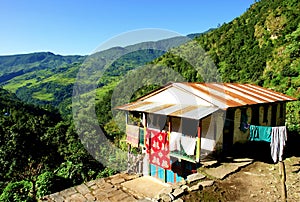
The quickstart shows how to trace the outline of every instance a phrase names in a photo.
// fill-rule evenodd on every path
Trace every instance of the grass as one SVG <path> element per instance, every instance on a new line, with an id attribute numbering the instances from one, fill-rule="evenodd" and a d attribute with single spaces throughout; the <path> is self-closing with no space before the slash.
<path id="1" fill-rule="evenodd" d="M 20 80 L 15 80 L 10 82 L 6 85 L 3 88 L 11 92 L 15 93 L 19 88 L 29 85 L 35 85 L 37 82 L 36 78 L 33 78 L 33 79 L 18 81 Z"/>
<path id="2" fill-rule="evenodd" d="M 33 93 L 33 96 L 32 97 L 36 99 L 38 99 L 44 101 L 53 101 L 54 99 L 54 95 L 51 93 L 47 93 L 47 91 L 44 87 L 41 91 Z"/>
<path id="3" fill-rule="evenodd" d="M 106 92 L 110 92 L 108 91 L 112 90 L 118 85 L 119 81 L 117 78 L 116 80 L 115 80 L 100 88 L 97 88 L 96 91 L 96 100 L 101 100 L 102 97 L 108 93 Z"/>

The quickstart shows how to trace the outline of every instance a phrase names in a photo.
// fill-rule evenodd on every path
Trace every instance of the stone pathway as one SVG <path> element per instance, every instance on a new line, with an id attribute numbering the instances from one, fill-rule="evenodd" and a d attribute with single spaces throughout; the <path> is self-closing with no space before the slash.
<path id="1" fill-rule="evenodd" d="M 134 175 L 130 175 L 121 173 L 123 174 L 119 174 L 106 178 L 102 178 L 98 179 L 73 187 L 67 189 L 44 197 L 39 201 L 60 202 L 78 202 L 93 201 L 110 202 L 119 201 L 130 202 L 138 200 L 138 196 L 134 196 L 134 195 L 122 189 L 121 183 L 135 179 L 140 176 Z"/>
<path id="2" fill-rule="evenodd" d="M 237 171 L 242 167 L 244 167 L 252 163 L 252 159 L 235 159 L 230 163 L 214 163 L 205 165 L 198 170 L 202 173 L 196 173 L 188 176 L 186 181 L 176 183 L 172 185 L 164 183 L 152 177 L 147 176 L 141 177 L 137 175 L 131 175 L 122 173 L 106 178 L 101 178 L 64 190 L 44 197 L 39 201 L 60 202 L 72 202 L 70 201 L 79 202 L 91 201 L 112 202 L 116 202 L 123 201 L 121 202 L 148 201 L 172 201 L 179 202 L 183 200 L 179 198 L 189 192 L 199 191 L 205 187 L 213 185 L 215 179 L 223 179 L 229 175 Z"/>
<path id="3" fill-rule="evenodd" d="M 137 178 L 133 180 L 122 183 L 123 189 L 130 192 L 131 193 L 136 196 L 140 196 L 146 198 L 156 198 L 161 190 L 171 186 L 170 184 L 164 183 L 157 179 L 150 176 L 142 176 L 144 177 Z"/>
<path id="4" fill-rule="evenodd" d="M 204 171 L 204 174 L 206 174 L 211 177 L 217 179 L 221 179 L 221 180 L 228 176 L 228 175 L 237 171 L 241 168 L 246 166 L 252 163 L 254 159 L 250 159 L 246 158 L 244 159 L 234 159 L 233 162 L 227 163 L 221 163 L 219 166 L 211 168 L 206 169 L 202 170 Z"/>

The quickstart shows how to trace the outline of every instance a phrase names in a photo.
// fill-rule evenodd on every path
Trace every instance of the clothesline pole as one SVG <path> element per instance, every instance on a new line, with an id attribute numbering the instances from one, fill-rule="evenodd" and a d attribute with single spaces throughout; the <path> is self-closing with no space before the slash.
<path id="1" fill-rule="evenodd" d="M 285 182 L 286 182 L 286 177 L 285 166 L 283 161 L 279 161 L 279 169 L 281 178 L 282 194 L 281 192 L 282 197 L 282 201 L 285 202 L 286 202 L 287 194 Z"/>
<path id="2" fill-rule="evenodd" d="M 196 161 L 199 162 L 200 162 L 201 147 L 200 149 L 201 145 L 201 120 L 200 122 L 197 129 L 197 141 L 196 156 Z"/>

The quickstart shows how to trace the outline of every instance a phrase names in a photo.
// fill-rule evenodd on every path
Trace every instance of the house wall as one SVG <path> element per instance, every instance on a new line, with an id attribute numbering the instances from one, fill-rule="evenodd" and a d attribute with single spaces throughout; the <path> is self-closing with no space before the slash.
<path id="1" fill-rule="evenodd" d="M 248 117 L 248 123 L 252 124 L 257 123 L 258 125 L 265 126 L 281 126 L 285 124 L 286 110 L 286 103 L 277 103 L 273 104 L 261 105 L 257 107 L 248 107 L 246 111 L 246 113 Z M 233 143 L 244 143 L 248 141 L 249 133 L 251 131 L 247 130 L 246 132 L 241 131 L 240 128 L 241 118 L 241 114 L 242 108 L 236 108 L 234 114 L 234 126 L 233 139 Z M 253 110 L 259 110 L 258 117 L 253 117 Z M 259 119 L 258 122 L 253 119 Z M 264 111 L 267 110 L 266 112 Z"/>
<path id="2" fill-rule="evenodd" d="M 225 114 L 226 116 L 225 112 L 220 111 L 213 114 L 213 116 L 215 121 L 216 127 L 216 137 L 215 135 L 216 145 L 215 150 L 221 150 L 223 146 L 223 131 L 225 119 Z"/>
<path id="3" fill-rule="evenodd" d="M 202 153 L 205 152 L 213 151 L 217 150 L 222 149 L 223 141 L 223 129 L 224 125 L 225 113 L 222 111 L 217 111 L 211 115 L 203 119 L 202 118 L 201 131 L 201 149 Z"/>
<path id="4" fill-rule="evenodd" d="M 165 90 L 163 91 L 145 99 L 144 101 L 150 102 L 154 102 L 170 104 L 190 105 L 195 105 L 212 106 L 212 104 L 204 99 L 197 97 L 191 93 L 189 93 L 177 88 L 178 87 L 172 87 Z"/>
<path id="5" fill-rule="evenodd" d="M 242 111 L 241 108 L 237 108 L 234 113 L 234 119 L 233 142 L 234 143 L 238 142 L 243 143 L 247 141 L 249 136 L 249 130 L 248 130 L 245 132 L 244 132 L 240 130 L 241 118 Z M 252 117 L 252 109 L 249 107 L 247 107 L 246 109 L 246 113 L 248 120 L 248 124 L 251 121 Z"/>
<path id="6" fill-rule="evenodd" d="M 277 108 L 277 105 L 264 105 L 259 107 L 259 125 L 264 126 L 271 126 L 272 124 L 272 108 L 275 107 Z M 264 111 L 267 110 L 267 112 Z M 264 116 L 267 115 L 266 117 Z M 276 119 L 277 121 L 277 116 Z"/>
<path id="7" fill-rule="evenodd" d="M 285 125 L 286 111 L 286 103 L 279 103 L 281 104 L 277 104 L 277 120 L 276 124 L 279 126 L 281 126 Z"/>
<path id="8" fill-rule="evenodd" d="M 260 106 L 260 119 L 259 124 L 263 126 L 281 126 L 285 125 L 286 109 L 286 103 L 276 103 L 274 104 L 268 105 L 268 113 L 267 120 L 265 123 L 264 116 L 264 109 L 266 109 L 262 106 Z"/>

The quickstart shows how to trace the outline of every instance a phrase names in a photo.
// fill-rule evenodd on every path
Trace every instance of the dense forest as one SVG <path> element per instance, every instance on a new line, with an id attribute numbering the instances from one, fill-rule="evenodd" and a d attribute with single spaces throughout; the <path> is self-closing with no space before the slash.
<path id="1" fill-rule="evenodd" d="M 108 64 L 97 84 L 95 106 L 98 123 L 108 138 L 123 150 L 127 148 L 119 141 L 124 139 L 124 133 L 112 118 L 112 101 L 113 93 L 124 94 L 124 102 L 127 92 L 123 80 L 136 81 L 142 78 L 148 85 L 141 88 L 138 82 L 131 82 L 131 89 L 138 90 L 128 99 L 133 100 L 169 81 L 161 80 L 155 74 L 158 70 L 168 74 L 161 66 L 174 70 L 168 77 L 175 81 L 206 81 L 210 77 L 214 81 L 246 83 L 254 83 L 289 95 L 300 99 L 300 2 L 296 0 L 262 0 L 255 3 L 241 16 L 228 23 L 202 34 L 192 34 L 188 36 L 195 39 L 168 52 L 158 49 L 163 46 L 169 48 L 168 44 L 181 44 L 179 38 L 139 44 L 123 48 L 118 47 L 98 53 L 102 57 L 112 58 L 116 55 L 122 53 L 122 57 Z M 113 169 L 107 168 L 92 157 L 86 150 L 79 138 L 72 117 L 72 100 L 73 87 L 78 72 L 87 56 L 61 56 L 50 53 L 34 53 L 25 55 L 5 56 L 0 56 L 0 137 L 0 194 L 0 201 L 34 201 L 40 197 L 89 180 L 110 175 L 117 172 Z M 300 101 L 288 103 L 287 112 L 287 122 L 289 130 L 298 133 L 300 132 Z M 194 56 L 192 51 L 194 46 L 203 48 L 205 57 Z M 132 70 L 136 69 L 146 64 L 149 66 L 134 73 Z M 88 109 L 82 112 L 88 121 Z M 197 71 L 202 66 L 209 66 L 201 72 Z M 217 68 L 217 72 L 210 69 L 213 65 Z M 150 43 L 154 50 L 146 49 Z M 187 61 L 185 58 L 194 58 L 195 61 Z M 179 57 L 178 51 L 187 57 Z M 114 90 L 118 85 L 118 93 Z M 215 78 L 216 73 L 221 77 Z"/>
<path id="2" fill-rule="evenodd" d="M 296 0 L 274 0 L 270 1 L 266 0 L 261 0 L 250 7 L 244 14 L 227 24 L 225 23 L 217 29 L 211 31 L 206 34 L 196 37 L 197 44 L 203 48 L 217 66 L 222 82 L 252 83 L 278 91 L 300 99 L 300 6 L 300 2 Z M 193 66 L 181 58 L 171 53 L 167 53 L 155 60 L 154 63 L 167 65 L 179 72 L 189 81 L 203 81 L 203 78 L 196 71 L 197 67 Z M 299 113 L 300 109 L 300 101 L 288 103 L 288 118 L 287 123 L 290 130 L 299 130 L 300 117 Z M 184 47 L 183 51 L 188 55 L 191 48 Z"/>
<path id="3" fill-rule="evenodd" d="M 91 157 L 85 149 L 78 138 L 73 125 L 68 121 L 63 120 L 60 115 L 55 109 L 48 107 L 47 109 L 25 104 L 18 99 L 15 95 L 0 88 L 0 122 L 1 126 L 0 131 L 1 136 L 0 145 L 0 161 L 1 165 L 0 172 L 0 188 L 2 193 L 0 196 L 0 201 L 27 201 L 34 200 L 46 194 L 61 190 L 79 183 L 99 177 L 108 176 L 115 171 L 106 169 L 98 162 Z"/>

